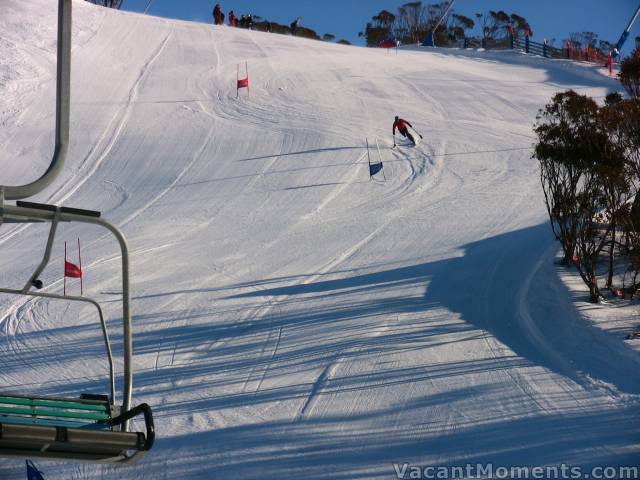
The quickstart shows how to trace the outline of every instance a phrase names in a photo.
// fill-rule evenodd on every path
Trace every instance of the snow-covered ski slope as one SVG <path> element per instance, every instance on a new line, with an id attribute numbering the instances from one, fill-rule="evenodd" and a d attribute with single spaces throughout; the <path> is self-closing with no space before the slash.
<path id="1" fill-rule="evenodd" d="M 537 112 L 555 92 L 570 88 L 601 97 L 618 86 L 591 67 L 531 58 L 512 53 L 433 50 L 392 53 L 201 24 L 171 21 L 103 9 L 75 0 L 71 148 L 63 177 L 35 200 L 97 210 L 123 228 L 132 248 L 136 366 L 134 401 L 153 405 L 159 438 L 155 449 L 138 465 L 124 468 L 40 462 L 47 479 L 231 479 L 396 479 L 393 462 L 426 466 L 489 462 L 499 465 L 620 465 L 637 463 L 640 452 L 640 356 L 617 337 L 603 332 L 580 317 L 553 263 L 557 249 L 546 221 L 536 161 L 531 159 L 532 127 Z M 55 85 L 55 8 L 50 0 L 2 0 L 0 7 L 0 168 L 3 185 L 33 180 L 48 166 L 52 150 Z M 2 296 L 0 323 L 0 390 L 72 397 L 82 392 L 107 393 L 107 366 L 99 327 L 91 311 L 53 302 Z M 63 226 L 52 265 L 43 276 L 47 292 L 62 292 L 62 240 L 83 242 L 86 292 L 104 302 L 114 342 L 119 340 L 119 256 L 110 236 L 97 229 Z M 0 228 L 0 277 L 4 285 L 20 288 L 40 259 L 46 229 L 6 225 Z M 396 113 L 409 120 L 425 138 L 419 146 L 391 149 L 391 124 Z M 364 142 L 378 136 L 387 182 L 369 182 Z M 252 91 L 235 99 L 236 66 L 248 60 Z M 24 477 L 24 462 L 0 458 L 0 479 Z"/>

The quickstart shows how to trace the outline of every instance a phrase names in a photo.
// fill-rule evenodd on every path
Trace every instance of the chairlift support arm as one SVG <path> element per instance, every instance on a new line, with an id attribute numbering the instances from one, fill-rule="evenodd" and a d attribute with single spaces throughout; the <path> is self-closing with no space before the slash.
<path id="1" fill-rule="evenodd" d="M 23 199 L 35 195 L 45 189 L 57 178 L 63 167 L 67 156 L 69 141 L 70 87 L 71 62 L 72 0 L 58 0 L 58 35 L 56 89 L 56 124 L 54 153 L 50 165 L 44 174 L 38 179 L 28 184 L 17 186 L 5 186 L 4 199 L 11 200 Z"/>

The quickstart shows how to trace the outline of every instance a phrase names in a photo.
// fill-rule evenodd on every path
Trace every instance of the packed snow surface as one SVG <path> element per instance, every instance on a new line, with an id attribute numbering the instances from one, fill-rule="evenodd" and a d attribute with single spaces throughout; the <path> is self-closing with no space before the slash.
<path id="1" fill-rule="evenodd" d="M 147 402 L 154 408 L 158 439 L 155 449 L 133 467 L 38 462 L 48 479 L 267 479 L 294 478 L 317 479 L 398 478 L 393 463 L 425 466 L 473 464 L 611 466 L 636 464 L 640 454 L 640 356 L 615 333 L 598 329 L 577 310 L 554 262 L 557 249 L 547 223 L 536 160 L 531 158 L 535 116 L 555 92 L 571 88 L 600 98 L 618 86 L 594 67 L 528 57 L 518 53 L 422 49 L 395 53 L 113 11 L 74 1 L 71 149 L 62 177 L 33 200 L 97 210 L 124 230 L 132 249 L 135 343 L 134 403 Z M 15 185 L 36 179 L 49 164 L 53 148 L 56 11 L 50 0 L 1 0 L 0 7 L 0 167 L 3 185 Z M 75 396 L 83 392 L 108 393 L 108 370 L 100 329 L 93 311 L 60 302 L 3 296 L 0 320 L 0 390 L 33 394 Z M 110 235 L 96 228 L 62 226 L 51 265 L 43 276 L 47 292 L 61 293 L 64 239 L 74 260 L 78 236 L 82 242 L 85 293 L 104 303 L 118 357 L 121 353 L 119 249 Z M 47 231 L 44 226 L 3 225 L 0 229 L 0 276 L 3 286 L 21 288 L 41 258 Z M 414 149 L 403 140 L 392 150 L 391 125 L 396 114 L 408 119 L 425 139 Z M 0 459 L 0 479 L 25 478 L 23 459 Z M 234 90 L 238 65 L 248 65 L 251 92 Z M 365 138 L 369 141 L 371 161 L 383 160 L 385 169 L 370 182 Z M 79 284 L 69 279 L 67 288 L 75 294 Z"/>

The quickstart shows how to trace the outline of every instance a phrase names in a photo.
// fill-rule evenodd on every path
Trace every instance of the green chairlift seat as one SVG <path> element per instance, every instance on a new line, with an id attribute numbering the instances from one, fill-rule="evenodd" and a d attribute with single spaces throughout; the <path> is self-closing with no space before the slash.
<path id="1" fill-rule="evenodd" d="M 155 438 L 155 431 L 151 408 L 145 403 L 132 407 L 133 369 L 133 347 L 130 302 L 129 257 L 126 239 L 117 227 L 101 218 L 100 212 L 21 201 L 42 191 L 53 182 L 62 169 L 67 154 L 69 142 L 70 70 L 71 52 L 71 16 L 72 0 L 58 0 L 58 40 L 55 149 L 50 166 L 40 178 L 31 183 L 20 186 L 0 186 L 0 225 L 7 223 L 51 223 L 43 259 L 21 289 L 0 288 L 0 293 L 90 304 L 96 308 L 101 325 L 110 371 L 110 396 L 83 394 L 78 398 L 54 398 L 1 392 L 4 387 L 0 385 L 0 456 L 35 457 L 94 462 L 117 463 L 130 463 L 136 461 L 152 448 Z M 35 291 L 43 286 L 39 277 L 49 262 L 57 228 L 59 222 L 74 222 L 102 226 L 113 234 L 120 245 L 122 273 L 123 367 L 123 381 L 121 403 L 116 402 L 114 363 L 107 328 L 100 304 L 87 297 L 67 296 Z M 130 420 L 140 416 L 144 419 L 144 432 L 130 430 Z M 17 200 L 15 205 L 7 204 L 5 200 Z"/>
<path id="2" fill-rule="evenodd" d="M 155 439 L 153 421 L 150 408 L 145 403 L 121 415 L 114 415 L 108 397 L 84 396 L 79 399 L 46 398 L 0 395 L 0 453 L 12 456 L 65 458 L 96 462 L 117 462 L 130 461 L 151 448 Z M 147 433 L 118 431 L 124 422 L 140 414 L 144 416 Z"/>

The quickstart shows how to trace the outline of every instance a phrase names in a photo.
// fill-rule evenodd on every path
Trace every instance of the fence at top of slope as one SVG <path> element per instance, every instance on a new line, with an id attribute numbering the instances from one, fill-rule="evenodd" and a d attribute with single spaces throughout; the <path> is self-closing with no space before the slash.
<path id="1" fill-rule="evenodd" d="M 594 48 L 584 48 L 573 45 L 569 40 L 566 40 L 562 48 L 554 47 L 548 44 L 545 39 L 542 43 L 533 41 L 527 36 L 519 38 L 512 35 L 501 39 L 486 39 L 466 38 L 448 46 L 462 48 L 482 48 L 488 50 L 518 50 L 524 53 L 534 55 L 541 56 L 545 58 L 564 59 L 587 62 L 608 68 L 613 67 L 614 61 L 609 57 L 603 55 Z"/>

